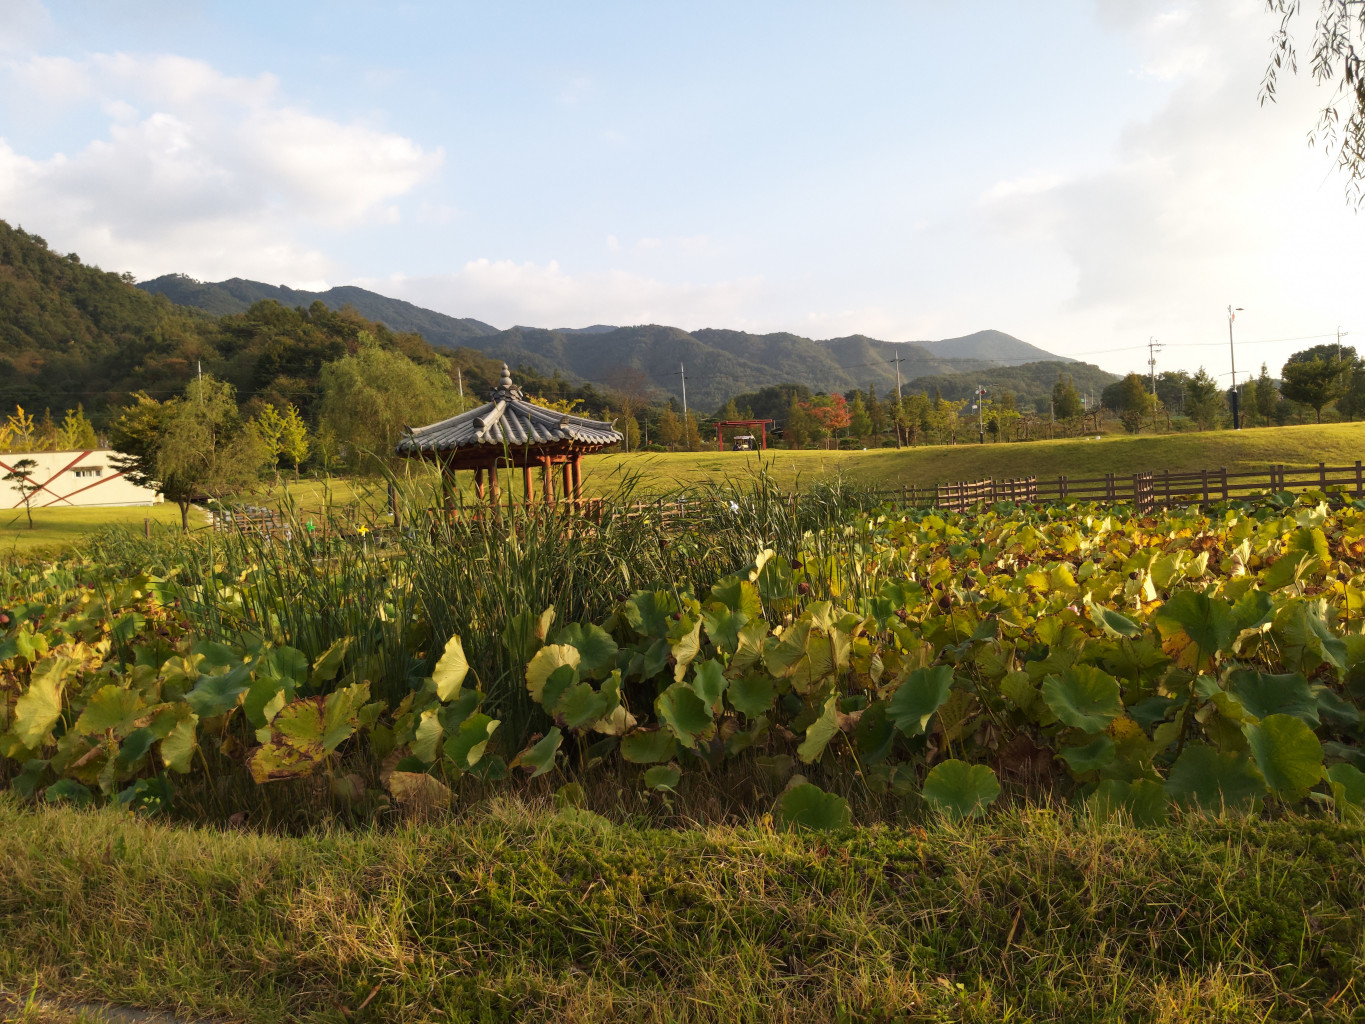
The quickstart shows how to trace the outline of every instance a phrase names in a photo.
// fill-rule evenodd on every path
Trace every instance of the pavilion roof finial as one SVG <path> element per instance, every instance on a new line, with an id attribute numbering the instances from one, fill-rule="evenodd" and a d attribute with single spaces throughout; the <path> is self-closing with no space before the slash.
<path id="1" fill-rule="evenodd" d="M 496 386 L 492 390 L 491 395 L 492 401 L 505 400 L 517 400 L 524 401 L 525 397 L 518 386 L 513 382 L 508 365 L 505 361 L 502 366 L 502 374 Z"/>

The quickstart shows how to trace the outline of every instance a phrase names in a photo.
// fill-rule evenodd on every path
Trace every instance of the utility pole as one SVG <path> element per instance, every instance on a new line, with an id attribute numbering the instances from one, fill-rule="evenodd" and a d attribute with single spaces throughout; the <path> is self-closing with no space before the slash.
<path id="1" fill-rule="evenodd" d="M 688 411 L 686 389 L 685 365 L 680 363 L 679 375 L 681 379 L 681 388 L 684 418 L 683 426 L 685 439 L 687 437 L 688 425 Z"/>
<path id="2" fill-rule="evenodd" d="M 1341 331 L 1339 324 L 1336 331 L 1337 337 L 1337 361 L 1341 362 L 1341 339 L 1344 335 L 1349 337 L 1349 332 L 1345 332 Z"/>
<path id="3" fill-rule="evenodd" d="M 1243 307 L 1232 308 L 1229 304 L 1228 309 L 1229 337 L 1232 377 L 1232 386 L 1231 401 L 1234 430 L 1240 430 L 1239 397 L 1237 386 L 1235 364 L 1235 348 L 1233 344 L 1233 325 L 1236 311 L 1243 311 Z"/>
<path id="4" fill-rule="evenodd" d="M 984 444 L 984 400 L 988 390 L 984 386 L 978 385 L 975 391 L 977 403 L 979 435 L 979 443 Z"/>
<path id="5" fill-rule="evenodd" d="M 900 420 L 902 413 L 902 404 L 900 363 L 904 361 L 904 357 L 899 355 L 892 358 L 896 371 L 896 396 L 897 400 L 893 418 L 893 424 L 895 428 L 897 449 L 901 448 L 901 435 Z"/>
<path id="6" fill-rule="evenodd" d="M 463 399 L 462 370 L 462 368 L 457 367 L 457 380 L 460 398 Z"/>
<path id="7" fill-rule="evenodd" d="M 1155 351 L 1165 346 L 1149 335 L 1149 367 L 1151 387 L 1151 391 L 1153 398 L 1153 427 L 1154 433 L 1158 433 L 1158 421 L 1157 417 L 1159 401 L 1155 381 L 1155 368 L 1156 364 Z"/>

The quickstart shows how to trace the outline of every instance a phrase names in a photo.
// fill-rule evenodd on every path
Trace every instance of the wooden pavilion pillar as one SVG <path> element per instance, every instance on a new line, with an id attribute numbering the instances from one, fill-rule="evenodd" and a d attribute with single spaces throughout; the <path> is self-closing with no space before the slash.
<path id="1" fill-rule="evenodd" d="M 491 502 L 496 508 L 500 503 L 500 489 L 498 475 L 497 459 L 495 459 L 489 470 L 489 475 L 491 495 Z"/>
<path id="2" fill-rule="evenodd" d="M 760 422 L 761 438 L 761 450 L 766 450 L 766 421 Z"/>
<path id="3" fill-rule="evenodd" d="M 483 467 L 476 467 L 474 471 L 475 483 L 475 492 L 478 501 L 482 502 L 485 496 L 484 471 Z"/>
<path id="4" fill-rule="evenodd" d="M 548 456 L 542 456 L 540 460 L 542 469 L 542 473 L 544 494 L 544 501 L 549 505 L 553 505 L 555 501 L 554 485 L 550 459 Z"/>
<path id="5" fill-rule="evenodd" d="M 532 504 L 534 493 L 532 472 L 529 459 L 523 463 L 524 500 L 528 507 Z"/>
<path id="6" fill-rule="evenodd" d="M 571 502 L 576 497 L 572 483 L 572 470 L 570 461 L 567 458 L 561 465 L 561 471 L 563 487 L 563 493 L 566 500 Z"/>
<path id="7" fill-rule="evenodd" d="M 572 475 L 573 485 L 572 492 L 575 500 L 581 500 L 582 495 L 581 490 L 582 479 L 581 476 L 581 463 L 582 457 L 581 453 L 574 453 L 572 460 Z"/>

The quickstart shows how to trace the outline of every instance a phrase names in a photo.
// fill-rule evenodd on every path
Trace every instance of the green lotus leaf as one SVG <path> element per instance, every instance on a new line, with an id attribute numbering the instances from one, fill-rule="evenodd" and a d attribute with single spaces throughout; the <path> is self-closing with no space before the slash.
<path id="1" fill-rule="evenodd" d="M 63 689 L 69 677 L 74 675 L 77 665 L 74 660 L 59 656 L 42 660 L 33 669 L 28 690 L 15 702 L 12 731 L 27 750 L 36 750 L 46 743 L 61 714 Z"/>
<path id="2" fill-rule="evenodd" d="M 711 590 L 708 603 L 716 603 L 732 611 L 742 613 L 749 619 L 756 618 L 762 614 L 761 602 L 757 589 L 753 583 L 738 576 L 730 576 L 716 583 Z"/>
<path id="3" fill-rule="evenodd" d="M 743 611 L 735 610 L 720 604 L 711 604 L 702 609 L 701 616 L 707 636 L 718 649 L 730 654 L 737 652 L 741 634 L 745 626 L 751 621 L 751 617 Z"/>
<path id="4" fill-rule="evenodd" d="M 773 680 L 766 675 L 757 674 L 744 676 L 729 683 L 727 694 L 730 705 L 751 719 L 767 713 L 772 708 L 776 695 L 776 690 Z"/>
<path id="5" fill-rule="evenodd" d="M 1098 733 L 1123 712 L 1119 683 L 1113 677 L 1093 666 L 1074 666 L 1057 675 L 1048 676 L 1042 683 L 1041 694 L 1046 704 L 1062 723 L 1089 733 Z"/>
<path id="6" fill-rule="evenodd" d="M 1165 783 L 1166 794 L 1174 801 L 1185 806 L 1195 806 L 1209 813 L 1220 814 L 1229 811 L 1243 813 L 1252 809 L 1267 792 L 1265 780 L 1257 766 L 1243 753 L 1230 752 L 1222 753 L 1205 744 L 1195 744 L 1187 747 L 1173 765 Z"/>
<path id="7" fill-rule="evenodd" d="M 558 722 L 566 729 L 575 730 L 590 726 L 599 721 L 610 712 L 612 702 L 609 696 L 598 691 L 589 682 L 581 682 L 569 686 L 559 698 L 551 710 Z"/>
<path id="8" fill-rule="evenodd" d="M 368 682 L 361 682 L 334 691 L 326 696 L 323 709 L 321 742 L 325 751 L 332 751 L 354 733 L 360 708 L 369 700 L 370 690 Z"/>
<path id="9" fill-rule="evenodd" d="M 186 716 L 177 721 L 161 742 L 160 753 L 163 763 L 167 769 L 183 774 L 190 772 L 193 753 L 197 748 L 197 735 L 198 717 L 186 708 Z"/>
<path id="10" fill-rule="evenodd" d="M 585 678 L 598 678 L 615 668 L 618 651 L 617 644 L 605 630 L 594 624 L 571 623 L 556 633 L 553 644 L 573 646 L 580 652 L 579 675 Z"/>
<path id="11" fill-rule="evenodd" d="M 460 637 L 456 634 L 446 643 L 442 654 L 434 668 L 432 676 L 438 698 L 442 701 L 449 701 L 458 695 L 469 668 Z"/>
<path id="12" fill-rule="evenodd" d="M 1316 728 L 1319 724 L 1318 702 L 1303 675 L 1298 673 L 1275 675 L 1240 669 L 1228 674 L 1228 689 L 1247 712 L 1261 720 L 1273 714 L 1287 714 L 1301 719 Z"/>
<path id="13" fill-rule="evenodd" d="M 947 665 L 929 668 L 921 668 L 914 671 L 901 683 L 887 703 L 887 717 L 901 733 L 907 736 L 916 736 L 926 731 L 929 720 L 948 698 L 954 678 L 952 667 Z"/>
<path id="14" fill-rule="evenodd" d="M 1153 616 L 1163 639 L 1163 649 L 1185 668 L 1198 671 L 1221 652 L 1229 650 L 1240 629 L 1228 602 L 1186 589 L 1173 595 Z"/>
<path id="15" fill-rule="evenodd" d="M 631 596 L 621 607 L 622 614 L 629 625 L 644 636 L 662 638 L 668 635 L 672 615 L 680 610 L 677 600 L 672 594 L 665 591 L 641 591 Z"/>
<path id="16" fill-rule="evenodd" d="M 471 716 L 461 724 L 457 733 L 449 737 L 444 745 L 444 754 L 461 769 L 471 767 L 481 759 L 492 736 L 501 723 L 485 714 L 480 713 Z"/>
<path id="17" fill-rule="evenodd" d="M 87 806 L 93 802 L 93 794 L 89 788 L 82 784 L 73 780 L 64 778 L 57 781 L 47 788 L 44 795 L 47 802 L 54 803 L 65 801 L 69 801 L 78 806 Z"/>
<path id="18" fill-rule="evenodd" d="M 437 709 L 428 709 L 420 715 L 413 739 L 410 744 L 411 754 L 427 765 L 436 760 L 437 747 L 444 732 Z"/>
<path id="19" fill-rule="evenodd" d="M 798 757 L 805 763 L 813 763 L 820 758 L 829 742 L 839 731 L 838 693 L 830 696 L 823 706 L 821 715 L 807 727 L 805 740 L 797 748 Z"/>
<path id="20" fill-rule="evenodd" d="M 644 775 L 644 782 L 647 788 L 656 792 L 670 792 L 675 788 L 681 777 L 681 771 L 673 765 L 657 765 L 648 769 Z"/>
<path id="21" fill-rule="evenodd" d="M 292 697 L 292 693 L 286 693 L 286 683 L 275 675 L 256 675 L 242 701 L 243 712 L 250 724 L 257 729 L 267 726 Z"/>
<path id="22" fill-rule="evenodd" d="M 1130 783 L 1122 780 L 1109 779 L 1101 782 L 1085 801 L 1090 813 L 1099 820 L 1110 820 L 1119 812 L 1126 813 L 1135 825 L 1142 827 L 1160 826 L 1166 822 L 1168 798 L 1164 789 L 1160 784 L 1146 779 L 1141 779 Z"/>
<path id="23" fill-rule="evenodd" d="M 777 817 L 788 829 L 802 829 L 814 831 L 836 831 L 847 827 L 851 819 L 850 809 L 846 800 L 834 794 L 827 793 L 808 782 L 794 786 L 782 794 L 777 803 Z"/>
<path id="24" fill-rule="evenodd" d="M 1142 626 L 1118 612 L 1095 603 L 1087 598 L 1085 605 L 1089 618 L 1109 636 L 1119 638 L 1125 637 L 1130 638 L 1140 635 L 1143 631 Z"/>
<path id="25" fill-rule="evenodd" d="M 570 645 L 552 644 L 541 648 L 532 658 L 525 671 L 528 691 L 534 700 L 544 705 L 544 690 L 547 679 L 557 670 L 566 667 L 572 668 L 576 680 L 577 667 L 581 661 L 581 655 L 577 648 Z"/>
<path id="26" fill-rule="evenodd" d="M 678 743 L 673 733 L 664 727 L 654 729 L 638 729 L 628 733 L 621 738 L 621 752 L 624 759 L 633 763 L 647 764 L 671 760 L 677 753 Z"/>
<path id="27" fill-rule="evenodd" d="M 1323 755 L 1321 744 L 1309 726 L 1299 718 L 1284 714 L 1273 714 L 1244 729 L 1252 755 L 1271 790 L 1280 798 L 1290 802 L 1302 799 L 1321 778 Z"/>
<path id="28" fill-rule="evenodd" d="M 336 677 L 342 664 L 343 660 L 353 641 L 352 637 L 347 636 L 337 640 L 314 661 L 312 675 L 314 684 L 329 682 Z"/>
<path id="29" fill-rule="evenodd" d="M 555 755 L 561 744 L 563 735 L 559 727 L 551 727 L 544 737 L 524 750 L 513 759 L 511 767 L 520 767 L 534 769 L 530 774 L 530 778 L 536 778 L 548 772 L 554 767 Z"/>
<path id="30" fill-rule="evenodd" d="M 987 807 L 997 799 L 1001 791 L 999 783 L 992 769 L 985 765 L 969 765 L 961 760 L 951 759 L 939 763 L 927 775 L 923 789 L 923 797 L 932 809 L 954 820 L 984 815 Z"/>
<path id="31" fill-rule="evenodd" d="M 713 706 L 720 700 L 727 687 L 727 681 L 724 674 L 724 667 L 717 659 L 709 659 L 696 666 L 691 684 L 693 690 L 704 703 Z"/>
<path id="32" fill-rule="evenodd" d="M 255 663 L 254 672 L 258 679 L 263 676 L 278 680 L 285 684 L 288 699 L 293 699 L 293 689 L 306 683 L 309 667 L 306 655 L 293 647 L 281 646 L 269 650 Z"/>
<path id="33" fill-rule="evenodd" d="M 1353 765 L 1342 763 L 1328 767 L 1326 774 L 1330 784 L 1337 813 L 1343 820 L 1360 824 L 1365 822 L 1365 773 Z"/>
<path id="34" fill-rule="evenodd" d="M 655 700 L 655 710 L 660 720 L 666 724 L 680 743 L 689 748 L 695 748 L 699 738 L 707 740 L 714 732 L 711 707 L 700 699 L 690 687 L 682 683 L 674 683 Z"/>
<path id="35" fill-rule="evenodd" d="M 855 726 L 853 733 L 854 741 L 861 763 L 865 765 L 874 765 L 884 760 L 889 754 L 893 746 L 896 734 L 894 724 L 889 720 L 886 701 L 875 701 L 864 709 Z"/>
<path id="36" fill-rule="evenodd" d="M 1102 733 L 1085 746 L 1062 748 L 1059 753 L 1073 773 L 1081 774 L 1099 769 L 1113 762 L 1116 751 L 1116 746 L 1112 738 L 1106 734 Z"/>
<path id="37" fill-rule="evenodd" d="M 250 686 L 249 674 L 232 671 L 224 675 L 201 675 L 195 687 L 184 695 L 184 699 L 201 719 L 211 718 L 228 713 L 235 709 Z"/>
<path id="38" fill-rule="evenodd" d="M 75 725 L 75 731 L 84 736 L 113 730 L 117 735 L 124 735 L 142 714 L 146 706 L 139 693 L 111 684 L 102 687 L 90 698 Z"/>

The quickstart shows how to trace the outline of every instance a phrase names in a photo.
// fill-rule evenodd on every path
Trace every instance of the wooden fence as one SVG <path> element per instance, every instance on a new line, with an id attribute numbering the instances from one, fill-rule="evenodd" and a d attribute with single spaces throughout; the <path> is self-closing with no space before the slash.
<path id="1" fill-rule="evenodd" d="M 998 481 L 990 479 L 939 485 L 933 490 L 904 487 L 899 490 L 880 493 L 909 507 L 939 507 L 958 512 L 978 502 L 1012 501 L 1031 503 L 1064 502 L 1091 502 L 1130 503 L 1142 511 L 1157 506 L 1202 504 L 1282 491 L 1339 489 L 1357 498 L 1365 498 L 1365 469 L 1359 459 L 1353 465 L 1332 467 L 1320 462 L 1317 467 L 1291 469 L 1282 464 L 1271 464 L 1266 470 L 1230 472 L 1225 467 L 1182 472 L 1162 471 L 1120 475 L 1112 473 L 1097 477 L 1074 478 L 1065 476 Z"/>

